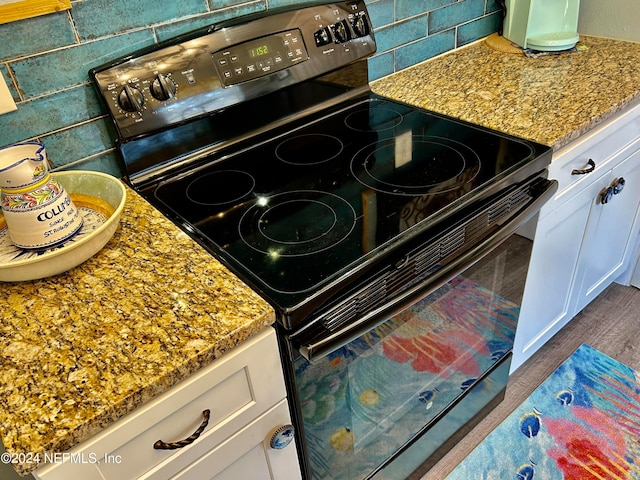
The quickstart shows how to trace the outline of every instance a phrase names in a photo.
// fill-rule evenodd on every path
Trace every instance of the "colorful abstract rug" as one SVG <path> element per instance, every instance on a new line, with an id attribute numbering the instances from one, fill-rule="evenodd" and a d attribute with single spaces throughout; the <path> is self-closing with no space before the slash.
<path id="1" fill-rule="evenodd" d="M 595 479 L 640 479 L 640 374 L 584 343 L 508 417 L 478 445 L 460 465 L 445 480 L 512 479 L 516 480 Z"/>

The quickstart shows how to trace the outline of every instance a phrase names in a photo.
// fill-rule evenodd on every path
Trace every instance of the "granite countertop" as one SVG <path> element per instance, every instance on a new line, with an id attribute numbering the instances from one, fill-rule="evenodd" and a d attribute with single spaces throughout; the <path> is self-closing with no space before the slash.
<path id="1" fill-rule="evenodd" d="M 504 53 L 492 47 L 484 40 L 373 82 L 372 87 L 374 92 L 430 110 L 551 146 L 556 150 L 566 145 L 597 125 L 640 100 L 640 43 L 629 42 L 582 35 L 579 45 L 583 50 L 554 56 L 529 58 L 522 54 Z"/>
<path id="2" fill-rule="evenodd" d="M 0 433 L 7 452 L 28 455 L 45 452 L 62 452 L 92 436 L 116 420 L 222 355 L 239 343 L 273 324 L 275 315 L 272 308 L 208 253 L 134 192 L 127 188 L 127 199 L 119 227 L 110 242 L 93 258 L 64 274 L 36 281 L 0 284 L 0 354 L 2 380 L 0 384 Z M 20 474 L 27 474 L 38 466 L 34 462 L 13 465 Z"/>

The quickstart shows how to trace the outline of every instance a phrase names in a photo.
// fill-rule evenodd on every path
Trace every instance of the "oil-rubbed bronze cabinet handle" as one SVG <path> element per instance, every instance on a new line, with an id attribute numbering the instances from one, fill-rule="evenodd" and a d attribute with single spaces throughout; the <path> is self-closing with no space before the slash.
<path id="1" fill-rule="evenodd" d="M 591 159 L 589 159 L 586 166 L 584 168 L 580 169 L 573 169 L 571 173 L 573 175 L 581 175 L 593 172 L 594 171 L 596 166 L 595 162 Z"/>
<path id="2" fill-rule="evenodd" d="M 210 411 L 211 410 L 207 409 L 202 412 L 203 414 L 203 420 L 201 424 L 198 428 L 193 434 L 186 438 L 182 440 L 174 442 L 165 442 L 161 440 L 156 441 L 153 446 L 154 449 L 164 449 L 169 450 L 182 448 L 192 443 L 200 436 L 207 426 L 210 418 Z"/>

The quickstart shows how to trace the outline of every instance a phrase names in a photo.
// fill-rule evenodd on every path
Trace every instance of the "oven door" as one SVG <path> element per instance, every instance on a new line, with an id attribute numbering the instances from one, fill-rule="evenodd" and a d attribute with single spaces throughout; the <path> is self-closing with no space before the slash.
<path id="1" fill-rule="evenodd" d="M 303 471 L 312 479 L 351 480 L 370 478 L 407 478 L 411 472 L 425 463 L 435 463 L 452 436 L 473 424 L 473 419 L 503 396 L 508 377 L 512 349 L 532 246 L 531 235 L 520 234 L 530 225 L 525 223 L 555 191 L 556 184 L 552 180 L 544 194 L 488 238 L 482 241 L 451 265 L 412 288 L 399 298 L 366 316 L 362 325 L 348 327 L 313 343 L 300 345 L 285 334 L 281 336 L 295 420 L 301 435 Z"/>

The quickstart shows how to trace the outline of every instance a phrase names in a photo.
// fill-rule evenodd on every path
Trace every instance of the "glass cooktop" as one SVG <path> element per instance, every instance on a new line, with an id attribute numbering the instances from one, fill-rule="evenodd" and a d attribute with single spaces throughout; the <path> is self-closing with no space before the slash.
<path id="1" fill-rule="evenodd" d="M 225 159 L 198 167 L 159 184 L 152 194 L 164 210 L 213 249 L 257 288 L 276 300 L 281 299 L 284 307 L 291 306 L 348 272 L 355 266 L 394 241 L 401 233 L 424 226 L 442 212 L 462 202 L 483 186 L 518 169 L 541 153 L 535 145 L 372 95 L 367 99 L 331 115 L 291 130 L 285 134 Z"/>

